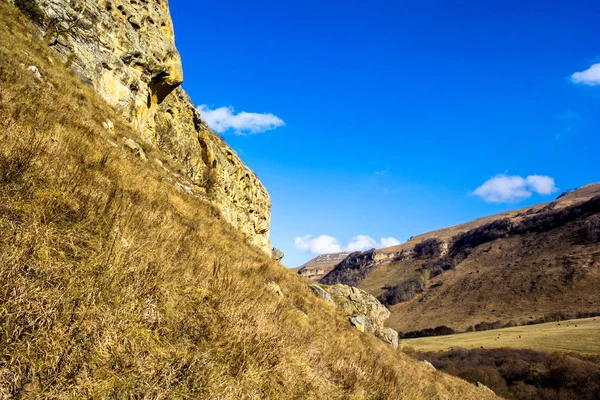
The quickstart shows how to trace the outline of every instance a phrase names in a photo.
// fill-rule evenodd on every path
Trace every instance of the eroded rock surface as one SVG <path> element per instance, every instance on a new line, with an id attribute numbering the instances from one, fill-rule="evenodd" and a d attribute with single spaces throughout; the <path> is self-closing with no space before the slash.
<path id="1" fill-rule="evenodd" d="M 137 130 L 148 145 L 158 147 L 184 166 L 184 173 L 193 183 L 206 189 L 207 197 L 221 212 L 226 220 L 248 236 L 249 240 L 269 254 L 270 199 L 268 193 L 254 173 L 246 167 L 233 150 L 204 123 L 191 100 L 180 86 L 183 80 L 181 59 L 174 43 L 174 34 L 167 1 L 129 0 L 34 0 L 44 14 L 41 29 L 47 41 L 73 72 L 94 89 Z"/>

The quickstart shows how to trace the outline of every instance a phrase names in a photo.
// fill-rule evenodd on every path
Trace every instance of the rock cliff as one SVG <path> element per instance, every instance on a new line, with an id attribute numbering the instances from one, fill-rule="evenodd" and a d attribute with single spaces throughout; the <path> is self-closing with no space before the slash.
<path id="1" fill-rule="evenodd" d="M 167 0 L 152 1 L 138 0 L 34 0 L 42 15 L 36 19 L 48 43 L 83 81 L 93 88 L 139 132 L 148 145 L 162 150 L 184 167 L 180 172 L 195 184 L 206 189 L 207 198 L 219 209 L 226 220 L 245 234 L 251 242 L 269 253 L 270 197 L 257 176 L 241 161 L 234 151 L 203 122 L 199 113 L 187 94 L 180 86 L 183 80 L 182 62 L 174 43 L 174 33 Z"/>
<path id="2" fill-rule="evenodd" d="M 297 273 L 306 278 L 318 281 L 319 280 L 326 275 L 338 264 L 348 256 L 351 252 L 343 252 L 339 253 L 325 254 L 315 257 L 298 268 Z"/>

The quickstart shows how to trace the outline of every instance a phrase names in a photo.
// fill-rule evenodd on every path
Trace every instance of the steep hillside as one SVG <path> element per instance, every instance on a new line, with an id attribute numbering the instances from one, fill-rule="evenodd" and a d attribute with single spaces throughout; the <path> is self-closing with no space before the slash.
<path id="1" fill-rule="evenodd" d="M 344 315 L 314 295 L 305 280 L 287 271 L 226 222 L 202 189 L 189 184 L 170 155 L 144 142 L 143 133 L 135 129 L 89 87 L 81 84 L 78 75 L 68 71 L 29 21 L 6 0 L 0 1 L 0 158 L 0 386 L 0 398 L 169 398 L 240 399 L 343 398 L 348 399 L 435 398 L 486 399 L 494 396 L 464 381 L 428 369 L 373 337 L 351 327 Z M 19 1 L 22 10 L 35 20 L 39 15 L 30 2 Z"/>
<path id="2" fill-rule="evenodd" d="M 269 253 L 270 203 L 269 195 L 256 175 L 242 162 L 234 151 L 202 121 L 196 108 L 180 85 L 183 81 L 183 71 L 180 57 L 174 42 L 174 34 L 167 0 L 156 2 L 128 0 L 20 0 L 16 1 L 35 14 L 33 18 L 45 40 L 58 56 L 78 78 L 92 88 L 140 134 L 141 143 L 146 147 L 161 150 L 178 164 L 174 171 L 185 178 L 195 190 L 205 190 L 210 200 L 221 212 L 225 220 L 245 234 L 250 241 Z"/>
<path id="3" fill-rule="evenodd" d="M 400 331 L 415 331 L 444 325 L 457 330 L 464 330 L 483 322 L 502 324 L 520 324 L 543 318 L 549 314 L 562 313 L 571 317 L 581 313 L 600 311 L 600 225 L 600 184 L 592 184 L 564 195 L 553 202 L 479 219 L 471 222 L 418 236 L 403 245 L 355 255 L 354 261 L 347 258 L 322 279 L 323 283 L 343 283 L 355 285 L 377 296 L 390 307 L 392 314 L 388 322 L 389 326 Z"/>

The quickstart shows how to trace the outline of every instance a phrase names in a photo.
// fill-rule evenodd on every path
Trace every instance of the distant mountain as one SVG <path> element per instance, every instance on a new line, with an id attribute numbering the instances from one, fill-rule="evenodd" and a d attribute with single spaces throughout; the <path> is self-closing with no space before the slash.
<path id="1" fill-rule="evenodd" d="M 320 280 L 326 284 L 342 283 L 359 287 L 378 297 L 393 312 L 387 324 L 397 330 L 407 332 L 444 325 L 457 330 L 465 330 L 482 322 L 493 325 L 518 324 L 546 318 L 550 314 L 561 313 L 566 316 L 600 311 L 600 195 L 600 184 L 591 184 L 562 195 L 554 201 L 522 209 L 498 214 L 414 237 L 404 244 L 384 249 L 350 254 Z"/>
<path id="2" fill-rule="evenodd" d="M 296 269 L 298 273 L 304 277 L 315 280 L 319 280 L 332 270 L 333 268 L 348 256 L 351 252 L 342 252 L 338 253 L 326 254 L 315 257 Z"/>

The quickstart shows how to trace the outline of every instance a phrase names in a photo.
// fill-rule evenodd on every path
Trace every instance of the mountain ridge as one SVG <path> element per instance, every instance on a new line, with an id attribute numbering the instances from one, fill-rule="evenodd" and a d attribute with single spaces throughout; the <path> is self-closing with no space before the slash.
<path id="1" fill-rule="evenodd" d="M 388 322 L 390 327 L 403 332 L 434 328 L 443 325 L 458 330 L 465 330 L 481 322 L 524 323 L 557 312 L 583 313 L 600 310 L 600 298 L 592 289 L 595 284 L 600 284 L 600 246 L 598 242 L 600 229 L 600 184 L 589 184 L 560 196 L 554 201 L 488 216 L 465 223 L 419 235 L 400 245 L 348 256 L 319 281 L 327 284 L 342 283 L 356 286 L 376 296 L 390 307 L 392 314 Z"/>

